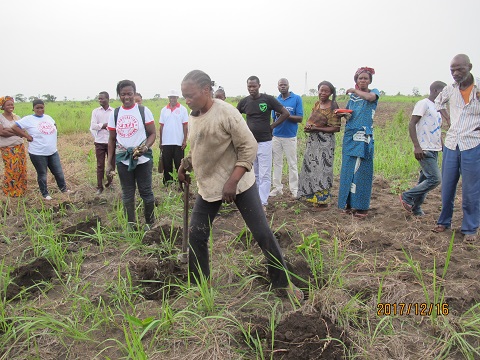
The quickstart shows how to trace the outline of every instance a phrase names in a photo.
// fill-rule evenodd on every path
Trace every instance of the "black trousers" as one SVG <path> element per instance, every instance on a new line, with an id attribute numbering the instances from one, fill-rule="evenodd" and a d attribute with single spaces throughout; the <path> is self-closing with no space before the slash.
<path id="1" fill-rule="evenodd" d="M 184 156 L 184 150 L 182 150 L 181 146 L 173 145 L 163 145 L 161 154 L 164 166 L 163 181 L 165 185 L 169 182 L 173 181 L 173 178 L 171 174 L 175 171 L 178 171 L 181 161 Z"/>
<path id="2" fill-rule="evenodd" d="M 259 245 L 268 262 L 268 273 L 273 287 L 288 287 L 288 280 L 285 262 L 282 255 L 280 247 L 268 223 L 261 203 L 256 185 L 254 184 L 251 188 L 236 197 L 235 203 L 253 236 Z M 208 244 L 211 225 L 220 208 L 223 201 L 207 202 L 198 194 L 196 199 L 191 217 L 191 221 L 189 229 L 189 243 L 190 247 L 189 262 L 189 271 L 194 281 L 200 279 L 199 275 L 202 273 L 204 277 L 209 278 L 210 274 Z"/>
<path id="3" fill-rule="evenodd" d="M 97 163 L 97 189 L 102 189 L 103 191 L 103 180 L 105 176 L 105 160 L 108 156 L 108 143 L 98 143 L 94 142 L 95 147 L 95 151 Z"/>

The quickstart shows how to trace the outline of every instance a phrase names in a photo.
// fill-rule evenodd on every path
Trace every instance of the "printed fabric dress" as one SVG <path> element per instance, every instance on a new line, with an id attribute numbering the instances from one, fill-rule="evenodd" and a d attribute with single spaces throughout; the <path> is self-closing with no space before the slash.
<path id="1" fill-rule="evenodd" d="M 21 197 L 26 193 L 27 187 L 27 155 L 23 139 L 17 136 L 10 137 L 2 137 L 0 143 L 5 146 L 0 146 L 0 149 L 4 166 L 4 178 L 2 186 L 2 190 L 5 195 L 11 197 Z M 19 116 L 14 114 L 14 120 L 10 121 L 0 114 L 0 121 L 5 129 L 12 127 L 16 120 L 20 120 Z"/>
<path id="2" fill-rule="evenodd" d="M 331 197 L 330 190 L 333 183 L 333 172 L 335 141 L 335 133 L 311 132 L 308 137 L 301 171 L 299 175 L 299 181 L 298 198 L 303 198 L 314 205 L 320 205 L 329 204 Z M 318 101 L 313 108 L 312 113 L 317 112 L 318 115 L 314 125 L 321 126 L 340 126 L 341 122 L 340 118 L 334 115 L 334 110 L 329 108 L 321 109 Z M 323 120 L 322 123 L 318 125 L 318 120 Z M 313 116 L 306 123 L 310 123 Z"/>
<path id="3" fill-rule="evenodd" d="M 376 95 L 376 99 L 371 102 L 365 100 L 354 94 L 350 94 L 350 99 L 347 105 L 347 109 L 353 110 L 352 117 L 346 122 L 342 148 L 342 162 L 340 178 L 340 185 L 338 199 L 338 207 L 341 209 L 350 208 L 360 210 L 369 210 L 373 179 L 374 138 L 373 135 L 373 119 L 378 102 L 379 92 L 376 88 L 369 91 Z"/>

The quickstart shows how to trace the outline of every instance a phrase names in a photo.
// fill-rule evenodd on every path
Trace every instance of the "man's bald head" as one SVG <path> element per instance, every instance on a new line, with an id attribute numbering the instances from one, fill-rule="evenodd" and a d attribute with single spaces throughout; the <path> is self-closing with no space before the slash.
<path id="1" fill-rule="evenodd" d="M 458 54 L 453 58 L 452 63 L 455 62 L 461 63 L 465 65 L 471 65 L 470 59 L 469 58 L 466 54 Z"/>
<path id="2" fill-rule="evenodd" d="M 462 85 L 470 85 L 471 82 L 473 82 L 473 76 L 470 72 L 472 68 L 472 65 L 468 56 L 464 54 L 457 54 L 452 60 L 450 65 L 450 69 L 452 76 L 456 83 L 460 84 L 462 89 Z"/>

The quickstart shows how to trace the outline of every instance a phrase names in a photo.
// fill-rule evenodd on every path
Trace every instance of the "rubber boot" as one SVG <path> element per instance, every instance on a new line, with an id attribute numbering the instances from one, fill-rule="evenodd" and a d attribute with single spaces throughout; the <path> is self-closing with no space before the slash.
<path id="1" fill-rule="evenodd" d="M 128 223 L 127 227 L 128 231 L 136 231 L 136 220 L 135 203 L 133 202 L 123 203 L 124 209 L 124 211 L 127 218 Z"/>
<path id="2" fill-rule="evenodd" d="M 154 219 L 154 214 L 155 202 L 151 202 L 147 203 L 145 201 L 144 205 L 144 209 L 145 223 L 146 224 L 145 229 L 147 231 L 151 228 L 154 223 L 155 217 Z"/>

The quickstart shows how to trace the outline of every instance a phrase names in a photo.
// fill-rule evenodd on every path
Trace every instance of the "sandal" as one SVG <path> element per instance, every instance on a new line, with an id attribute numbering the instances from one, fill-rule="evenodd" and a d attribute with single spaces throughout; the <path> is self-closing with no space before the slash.
<path id="1" fill-rule="evenodd" d="M 445 232 L 448 228 L 449 227 L 439 224 L 438 224 L 432 229 L 431 230 L 432 232 L 439 233 Z"/>
<path id="2" fill-rule="evenodd" d="M 402 194 L 399 194 L 399 199 L 403 207 L 407 212 L 412 213 L 412 209 L 414 207 L 403 200 Z"/>
<path id="3" fill-rule="evenodd" d="M 352 215 L 357 218 L 362 219 L 366 218 L 368 215 L 369 214 L 365 212 L 365 213 L 356 212 Z"/>
<path id="4" fill-rule="evenodd" d="M 315 211 L 323 211 L 328 210 L 329 206 L 328 204 L 319 204 L 321 205 L 316 205 L 312 206 L 312 210 Z"/>
<path id="5" fill-rule="evenodd" d="M 345 209 L 340 210 L 341 212 L 341 214 L 346 215 L 352 215 L 353 213 L 352 209 L 350 208 Z"/>
<path id="6" fill-rule="evenodd" d="M 476 238 L 476 234 L 465 234 L 464 237 L 463 241 L 468 244 L 473 244 L 475 243 L 477 239 Z"/>

